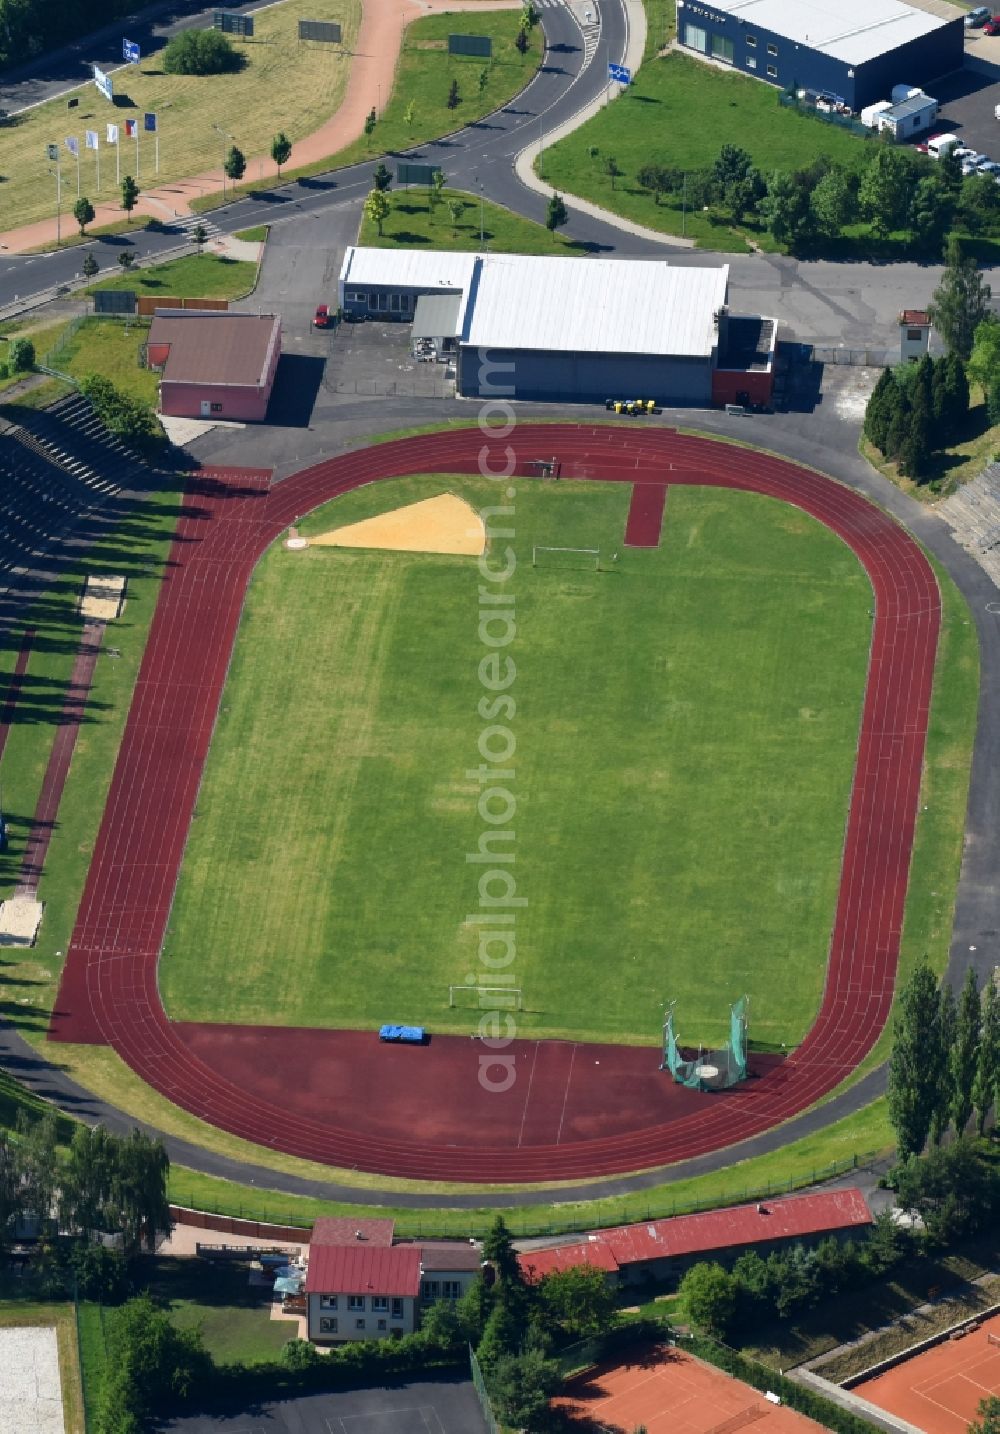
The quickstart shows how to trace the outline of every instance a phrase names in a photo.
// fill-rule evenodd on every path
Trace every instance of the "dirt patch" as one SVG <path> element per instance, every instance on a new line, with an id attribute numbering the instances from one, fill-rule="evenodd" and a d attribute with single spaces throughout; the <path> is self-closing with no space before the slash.
<path id="1" fill-rule="evenodd" d="M 453 494 L 443 494 L 349 525 L 309 538 L 309 546 L 332 546 L 457 555 L 478 556 L 485 552 L 486 533 L 482 518 L 468 503 Z"/>

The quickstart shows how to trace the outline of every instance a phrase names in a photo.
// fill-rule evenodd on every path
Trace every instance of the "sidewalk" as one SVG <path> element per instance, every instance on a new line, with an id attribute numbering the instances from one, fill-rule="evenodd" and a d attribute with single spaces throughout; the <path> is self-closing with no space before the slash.
<path id="1" fill-rule="evenodd" d="M 541 152 L 573 132 L 599 112 L 606 102 L 603 93 L 584 106 L 568 119 L 530 144 L 515 157 L 514 166 L 516 175 L 525 187 L 548 199 L 552 193 L 552 187 L 539 178 L 534 167 Z M 694 241 L 656 230 L 638 224 L 573 194 L 563 195 L 568 208 L 582 213 L 650 242 L 676 247 L 694 247 Z M 628 26 L 628 36 L 623 63 L 634 76 L 642 64 L 646 41 L 646 18 L 642 0 L 623 0 Z"/>
<path id="2" fill-rule="evenodd" d="M 391 94 L 403 32 L 412 21 L 431 13 L 519 9 L 522 0 L 366 0 L 344 99 L 335 114 L 318 131 L 295 142 L 290 164 L 300 168 L 334 155 L 364 134 L 364 123 L 375 96 L 381 95 L 385 104 Z M 220 192 L 225 184 L 221 167 L 186 179 L 165 183 L 142 193 L 135 211 L 164 222 L 191 214 L 191 201 L 201 195 Z M 52 218 L 0 234 L 0 246 L 13 254 L 56 244 L 56 221 Z M 247 174 L 269 179 L 277 178 L 278 168 L 269 156 L 247 156 Z M 98 202 L 92 228 L 119 223 L 124 216 L 118 204 Z M 72 232 L 74 222 L 70 213 L 63 216 L 67 232 Z"/>

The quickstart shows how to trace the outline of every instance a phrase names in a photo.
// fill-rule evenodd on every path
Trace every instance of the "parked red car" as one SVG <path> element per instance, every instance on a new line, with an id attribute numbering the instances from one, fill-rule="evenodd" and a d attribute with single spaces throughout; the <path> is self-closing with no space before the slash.
<path id="1" fill-rule="evenodd" d="M 992 36 L 1000 35 L 1000 15 L 995 15 L 987 20 L 983 28 L 983 33 Z"/>
<path id="2" fill-rule="evenodd" d="M 322 304 L 317 307 L 313 321 L 313 325 L 318 328 L 323 329 L 330 327 L 332 322 L 328 304 Z"/>

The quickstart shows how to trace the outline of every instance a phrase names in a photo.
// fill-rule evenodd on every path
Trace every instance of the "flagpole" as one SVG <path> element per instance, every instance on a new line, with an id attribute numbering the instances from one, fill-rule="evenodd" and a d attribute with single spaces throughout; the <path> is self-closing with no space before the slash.
<path id="1" fill-rule="evenodd" d="M 56 214 L 57 222 L 57 245 L 61 244 L 61 161 L 57 152 L 56 163 L 57 193 L 57 210 Z"/>
<path id="2" fill-rule="evenodd" d="M 135 134 L 136 140 L 136 179 L 140 179 L 140 162 L 139 139 L 139 122 L 137 118 L 136 123 L 136 130 Z"/>
<path id="3" fill-rule="evenodd" d="M 116 158 L 116 186 L 120 188 L 121 179 L 120 178 L 120 132 L 116 125 L 116 138 L 115 142 Z"/>
<path id="4" fill-rule="evenodd" d="M 156 174 L 158 177 L 159 167 L 159 146 L 158 127 L 155 133 L 155 168 Z"/>
<path id="5" fill-rule="evenodd" d="M 99 136 L 98 138 L 98 144 L 95 148 L 96 180 L 96 186 L 99 195 L 101 186 L 100 177 Z"/>
<path id="6" fill-rule="evenodd" d="M 81 193 L 81 182 L 80 159 L 79 145 L 77 145 L 76 158 L 77 180 L 77 196 L 80 197 Z"/>

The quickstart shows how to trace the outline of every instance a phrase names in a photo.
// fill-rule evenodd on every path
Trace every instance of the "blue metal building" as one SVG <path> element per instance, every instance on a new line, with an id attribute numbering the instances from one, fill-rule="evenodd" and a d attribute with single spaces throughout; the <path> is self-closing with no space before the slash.
<path id="1" fill-rule="evenodd" d="M 907 84 L 924 88 L 942 76 L 961 68 L 964 58 L 964 27 L 961 12 L 949 19 L 896 0 L 677 0 L 677 35 L 682 47 L 784 89 L 813 91 L 838 100 L 855 112 L 889 96 L 894 85 Z"/>

